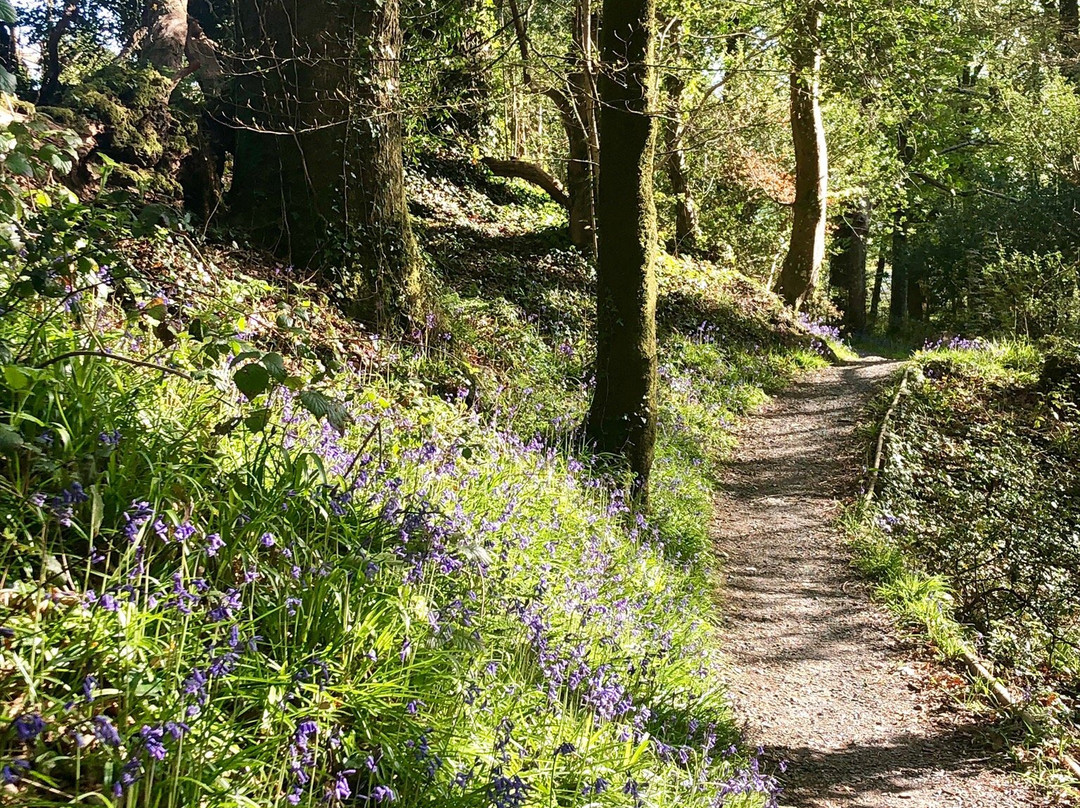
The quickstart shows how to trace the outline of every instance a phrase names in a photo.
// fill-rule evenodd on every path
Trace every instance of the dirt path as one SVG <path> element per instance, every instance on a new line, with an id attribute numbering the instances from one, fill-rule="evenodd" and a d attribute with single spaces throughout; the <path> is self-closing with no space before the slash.
<path id="1" fill-rule="evenodd" d="M 764 745 L 768 759 L 790 761 L 780 805 L 801 808 L 1010 808 L 1043 804 L 999 768 L 1001 763 L 974 740 L 963 718 L 932 703 L 890 629 L 888 619 L 870 599 L 849 568 L 842 543 L 832 525 L 839 500 L 854 493 L 859 469 L 852 433 L 861 403 L 898 365 L 875 357 L 831 369 L 803 380 L 745 426 L 741 446 L 719 504 L 716 526 L 718 547 L 728 558 L 724 590 L 726 647 L 732 664 L 730 694 L 752 741 Z"/>

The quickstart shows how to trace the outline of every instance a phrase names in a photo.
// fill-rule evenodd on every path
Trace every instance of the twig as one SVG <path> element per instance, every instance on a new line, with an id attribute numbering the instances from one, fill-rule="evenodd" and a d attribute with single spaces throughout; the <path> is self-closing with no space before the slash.
<path id="1" fill-rule="evenodd" d="M 37 365 L 37 369 L 43 369 L 71 358 L 82 357 L 96 357 L 114 360 L 129 364 L 134 366 L 170 374 L 191 382 L 195 381 L 194 377 L 183 371 L 154 363 L 104 351 L 78 350 L 65 353 L 47 360 Z"/>

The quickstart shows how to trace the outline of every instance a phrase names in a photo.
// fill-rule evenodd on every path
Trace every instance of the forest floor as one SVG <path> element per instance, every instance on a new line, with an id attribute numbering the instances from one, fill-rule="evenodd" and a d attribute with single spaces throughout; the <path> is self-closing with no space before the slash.
<path id="1" fill-rule="evenodd" d="M 843 539 L 835 524 L 842 500 L 854 495 L 861 464 L 853 432 L 863 403 L 901 364 L 871 357 L 807 376 L 746 423 L 718 508 L 714 534 L 726 568 L 721 595 L 725 612 L 725 642 L 730 660 L 730 697 L 752 743 L 763 745 L 767 760 L 787 762 L 780 805 L 796 808 L 1007 808 L 1045 804 L 1043 800 L 1003 770 L 1008 762 L 981 740 L 978 726 L 941 690 L 927 685 L 926 664 L 898 637 L 892 623 L 851 569 Z"/>

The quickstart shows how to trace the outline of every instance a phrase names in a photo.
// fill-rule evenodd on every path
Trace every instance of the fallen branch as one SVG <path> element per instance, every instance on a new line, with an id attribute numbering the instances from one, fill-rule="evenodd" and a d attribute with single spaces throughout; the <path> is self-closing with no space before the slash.
<path id="1" fill-rule="evenodd" d="M 875 498 L 876 488 L 882 469 L 885 444 L 891 421 L 902 398 L 906 393 L 911 371 L 910 364 L 905 370 L 901 383 L 883 419 L 877 441 L 874 459 L 870 469 L 868 485 L 865 500 L 868 504 Z"/>
<path id="2" fill-rule="evenodd" d="M 498 177 L 521 179 L 544 190 L 553 200 L 565 208 L 569 208 L 570 198 L 560 181 L 538 165 L 518 159 L 502 160 L 490 157 L 486 157 L 480 162 Z"/>

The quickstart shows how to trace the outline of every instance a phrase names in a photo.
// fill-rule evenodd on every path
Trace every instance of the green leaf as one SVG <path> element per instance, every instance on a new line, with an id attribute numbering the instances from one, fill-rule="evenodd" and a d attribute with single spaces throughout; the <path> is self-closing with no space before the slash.
<path id="1" fill-rule="evenodd" d="M 18 175 L 26 177 L 33 177 L 33 169 L 26 155 L 17 151 L 9 154 L 4 163 L 11 172 Z"/>
<path id="2" fill-rule="evenodd" d="M 324 419 L 329 423 L 340 433 L 344 433 L 349 417 L 348 411 L 342 403 L 328 397 L 320 392 L 311 390 L 306 390 L 301 392 L 299 396 L 302 406 L 317 419 Z"/>
<path id="3" fill-rule="evenodd" d="M 100 530 L 103 520 L 103 511 L 104 507 L 99 485 L 95 484 L 90 487 L 91 501 L 91 518 L 89 538 L 92 542 Z"/>
<path id="4" fill-rule="evenodd" d="M 6 425 L 0 424 L 0 454 L 9 454 L 25 444 L 20 433 Z"/>
<path id="5" fill-rule="evenodd" d="M 262 364 L 266 368 L 270 375 L 275 381 L 282 382 L 288 377 L 284 358 L 279 353 L 267 353 L 262 358 Z"/>
<path id="6" fill-rule="evenodd" d="M 249 431 L 257 433 L 263 431 L 269 423 L 271 413 L 268 407 L 257 410 L 246 418 L 244 424 Z"/>
<path id="7" fill-rule="evenodd" d="M 270 374 L 260 363 L 252 363 L 242 368 L 233 375 L 234 382 L 242 393 L 251 401 L 267 390 L 270 383 Z"/>
<path id="8" fill-rule="evenodd" d="M 15 25 L 18 21 L 18 15 L 11 1 L 9 0 L 0 0 L 0 22 L 6 23 L 10 25 Z"/>
<path id="9" fill-rule="evenodd" d="M 17 90 L 17 77 L 5 68 L 0 67 L 0 93 L 11 95 L 15 94 Z M 0 0 L 0 6 L 5 1 Z"/>
<path id="10" fill-rule="evenodd" d="M 26 389 L 30 384 L 32 377 L 23 369 L 14 365 L 8 365 L 3 368 L 3 374 L 6 382 L 11 389 L 17 391 Z"/>

